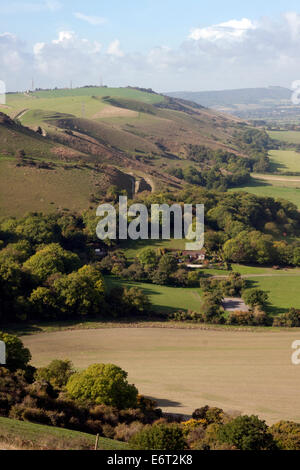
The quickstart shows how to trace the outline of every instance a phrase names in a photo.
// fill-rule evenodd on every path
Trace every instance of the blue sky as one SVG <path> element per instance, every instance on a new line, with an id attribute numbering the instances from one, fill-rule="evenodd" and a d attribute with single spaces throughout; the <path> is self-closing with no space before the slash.
<path id="1" fill-rule="evenodd" d="M 71 76 L 78 85 L 83 85 L 85 80 L 96 81 L 101 72 L 110 84 L 123 86 L 127 84 L 152 87 L 161 91 L 184 89 L 196 90 L 228 88 L 274 84 L 288 85 L 293 80 L 300 79 L 297 63 L 300 46 L 300 9 L 299 0 L 276 1 L 264 0 L 241 1 L 163 0 L 112 0 L 108 1 L 48 0 L 11 1 L 5 4 L 2 0 L 0 8 L 0 57 L 1 61 L 0 78 L 8 82 L 8 88 L 25 88 L 30 76 L 34 75 L 41 86 L 62 86 Z M 261 53 L 266 50 L 266 57 Z M 269 70 L 265 70 L 267 62 Z"/>
<path id="2" fill-rule="evenodd" d="M 215 0 L 125 0 L 93 1 L 69 0 L 48 2 L 49 8 L 42 6 L 48 3 L 39 0 L 23 1 L 9 1 L 0 11 L 0 28 L 1 32 L 9 31 L 22 37 L 29 42 L 33 42 L 52 39 L 58 31 L 72 29 L 90 39 L 98 39 L 108 43 L 118 37 L 129 51 L 141 50 L 162 44 L 175 47 L 181 43 L 183 37 L 187 36 L 190 29 L 194 27 L 203 27 L 227 21 L 232 19 L 245 17 L 254 20 L 264 16 L 275 17 L 286 11 L 300 11 L 299 0 L 255 0 L 251 1 Z M 102 24 L 93 26 L 75 17 L 77 11 L 87 16 L 103 18 L 107 21 Z"/>

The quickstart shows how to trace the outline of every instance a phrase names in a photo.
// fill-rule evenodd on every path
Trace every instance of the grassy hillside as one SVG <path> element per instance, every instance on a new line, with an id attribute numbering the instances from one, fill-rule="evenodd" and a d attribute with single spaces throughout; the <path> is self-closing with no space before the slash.
<path id="1" fill-rule="evenodd" d="M 14 420 L 8 418 L 0 417 L 0 442 L 1 448 L 16 449 L 57 450 L 89 450 L 94 449 L 95 441 L 95 436 L 81 432 L 32 423 Z M 101 437 L 99 440 L 99 450 L 125 450 L 129 447 L 126 443 Z"/>
<path id="2" fill-rule="evenodd" d="M 85 208 L 96 203 L 99 194 L 105 192 L 110 185 L 116 185 L 122 189 L 129 189 L 129 196 L 134 186 L 138 192 L 147 189 L 158 190 L 167 187 L 171 190 L 185 186 L 185 181 L 172 175 L 176 169 L 185 169 L 196 164 L 191 159 L 190 146 L 204 146 L 214 150 L 222 150 L 245 157 L 245 148 L 241 150 L 238 135 L 244 127 L 237 119 L 221 115 L 188 101 L 172 99 L 152 92 L 130 88 L 85 87 L 72 90 L 68 89 L 9 94 L 5 105 L 0 107 L 0 127 L 0 151 L 2 214 L 15 215 L 32 210 L 52 211 L 54 207 Z M 18 166 L 17 156 L 21 149 L 25 152 L 25 160 Z M 16 201 L 13 201 L 12 183 L 16 179 Z M 45 162 L 52 164 L 51 171 L 46 168 Z M 111 175 L 115 169 L 120 172 L 117 177 Z M 137 184 L 143 179 L 146 184 Z M 99 172 L 99 165 L 104 170 Z"/>

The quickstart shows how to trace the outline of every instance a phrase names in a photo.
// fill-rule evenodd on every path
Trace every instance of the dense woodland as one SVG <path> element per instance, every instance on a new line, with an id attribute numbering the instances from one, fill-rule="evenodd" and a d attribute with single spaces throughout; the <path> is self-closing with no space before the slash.
<path id="1" fill-rule="evenodd" d="M 133 262 L 128 262 L 122 250 L 122 242 L 109 240 L 108 246 L 96 239 L 95 229 L 98 220 L 94 211 L 87 211 L 80 215 L 65 212 L 46 215 L 33 212 L 20 219 L 6 218 L 1 221 L 0 228 L 1 249 L 0 254 L 0 293 L 1 297 L 0 320 L 2 324 L 41 320 L 59 320 L 89 317 L 122 318 L 153 315 L 149 299 L 143 291 L 135 287 L 127 288 L 117 287 L 108 291 L 103 275 L 110 274 L 125 279 L 150 282 L 161 285 L 182 286 L 201 286 L 205 292 L 202 315 L 177 313 L 181 318 L 213 323 L 270 324 L 270 320 L 264 314 L 266 301 L 260 299 L 253 303 L 250 317 L 225 319 L 220 308 L 222 297 L 232 291 L 241 296 L 245 288 L 238 277 L 229 279 L 229 286 L 219 284 L 212 287 L 206 283 L 201 271 L 189 271 L 184 264 L 178 264 L 179 253 L 158 252 L 146 247 Z M 156 193 L 138 196 L 138 202 L 143 202 L 148 208 L 153 203 L 179 203 L 205 204 L 206 236 L 205 245 L 208 255 L 213 259 L 220 260 L 230 266 L 230 262 L 264 265 L 300 266 L 300 242 L 296 240 L 292 242 L 287 242 L 299 234 L 300 217 L 296 207 L 287 201 L 277 201 L 244 193 L 226 194 L 208 190 L 191 188 L 177 193 Z M 280 321 L 297 326 L 299 312 L 294 312 L 287 318 Z M 100 260 L 95 256 L 95 245 L 107 249 L 107 256 Z"/>

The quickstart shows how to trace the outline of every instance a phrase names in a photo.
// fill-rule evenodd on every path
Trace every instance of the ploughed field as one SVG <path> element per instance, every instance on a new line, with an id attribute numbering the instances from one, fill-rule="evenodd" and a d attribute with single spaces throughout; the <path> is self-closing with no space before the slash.
<path id="1" fill-rule="evenodd" d="M 152 328 L 105 328 L 103 329 L 60 331 L 22 337 L 24 344 L 32 351 L 32 365 L 42 367 L 55 358 L 70 358 L 78 369 L 84 368 L 93 363 L 101 362 L 117 364 L 127 371 L 129 382 L 135 384 L 141 393 L 157 400 L 158 404 L 164 411 L 176 413 L 191 414 L 194 409 L 206 404 L 221 407 L 228 411 L 238 411 L 249 414 L 257 414 L 272 423 L 282 419 L 300 421 L 300 407 L 297 395 L 300 385 L 300 367 L 291 363 L 292 342 L 300 338 L 300 329 L 269 331 L 210 330 L 192 329 Z"/>

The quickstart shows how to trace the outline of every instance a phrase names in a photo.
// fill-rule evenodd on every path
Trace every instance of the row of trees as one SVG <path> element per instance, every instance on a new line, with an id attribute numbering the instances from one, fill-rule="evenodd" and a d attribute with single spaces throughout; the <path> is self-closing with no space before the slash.
<path id="1" fill-rule="evenodd" d="M 160 250 L 156 250 L 150 247 L 146 247 L 139 252 L 137 257 L 131 262 L 127 260 L 123 251 L 114 251 L 100 261 L 99 266 L 103 273 L 108 274 L 112 274 L 126 280 L 141 281 L 145 281 L 161 285 L 168 285 L 185 287 L 186 286 L 198 286 L 201 273 L 196 271 L 192 272 L 187 269 L 184 264 L 178 268 L 178 262 L 177 257 L 172 254 Z"/>

